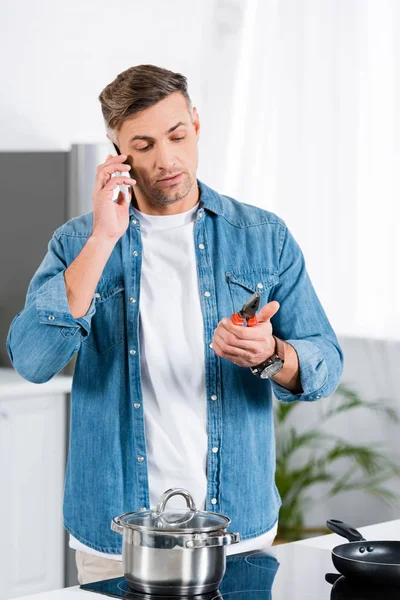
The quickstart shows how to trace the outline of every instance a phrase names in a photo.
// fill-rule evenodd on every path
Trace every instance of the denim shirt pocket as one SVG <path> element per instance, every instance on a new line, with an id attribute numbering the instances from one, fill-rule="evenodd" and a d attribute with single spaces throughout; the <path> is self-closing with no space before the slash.
<path id="1" fill-rule="evenodd" d="M 100 280 L 95 292 L 96 304 L 96 312 L 92 318 L 90 334 L 81 342 L 99 354 L 103 354 L 119 344 L 123 341 L 125 333 L 125 309 L 124 304 L 125 296 L 124 292 L 125 290 L 124 281 L 120 279 L 108 278 Z"/>
<path id="2" fill-rule="evenodd" d="M 239 311 L 245 302 L 247 302 L 251 295 L 256 292 L 260 292 L 260 308 L 269 301 L 270 292 L 273 287 L 279 283 L 279 279 L 278 272 L 273 271 L 264 267 L 255 268 L 243 270 L 233 270 L 225 272 L 232 300 L 233 312 Z"/>

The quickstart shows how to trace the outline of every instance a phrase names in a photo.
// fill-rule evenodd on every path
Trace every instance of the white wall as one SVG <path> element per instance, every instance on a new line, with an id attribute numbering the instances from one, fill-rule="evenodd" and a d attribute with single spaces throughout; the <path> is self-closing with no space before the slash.
<path id="1" fill-rule="evenodd" d="M 72 144 L 105 142 L 106 138 L 98 95 L 121 71 L 138 64 L 154 64 L 183 74 L 187 77 L 189 93 L 199 112 L 201 125 L 198 177 L 212 186 L 221 184 L 226 167 L 226 136 L 231 126 L 233 91 L 240 51 L 239 44 L 247 2 L 236 0 L 204 0 L 197 2 L 183 0 L 135 2 L 114 2 L 112 6 L 104 0 L 73 0 L 55 5 L 50 0 L 16 3 L 11 0 L 2 0 L 4 16 L 0 22 L 0 65 L 2 76 L 0 83 L 0 151 L 70 150 Z"/>
<path id="2" fill-rule="evenodd" d="M 213 1 L 189 2 L 183 0 L 132 2 L 96 0 L 70 0 L 64 3 L 55 3 L 50 0 L 24 1 L 3 0 L 0 27 L 0 60 L 2 76 L 0 86 L 1 109 L 0 116 L 0 150 L 69 150 L 71 143 L 95 143 L 106 139 L 98 96 L 102 89 L 122 71 L 131 66 L 150 63 L 182 73 L 188 77 L 189 90 L 196 104 L 203 100 L 204 62 L 212 34 Z"/>

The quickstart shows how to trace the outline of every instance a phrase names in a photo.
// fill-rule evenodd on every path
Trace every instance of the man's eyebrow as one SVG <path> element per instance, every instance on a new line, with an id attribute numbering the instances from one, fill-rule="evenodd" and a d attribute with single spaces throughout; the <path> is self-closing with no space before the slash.
<path id="1" fill-rule="evenodd" d="M 131 142 L 138 140 L 155 141 L 154 137 L 148 136 L 143 136 L 137 135 L 130 139 Z M 185 120 L 184 122 L 180 121 L 178 123 L 169 129 L 166 133 L 166 135 L 172 132 L 180 126 L 183 125 L 183 126 L 187 126 L 187 122 Z"/>

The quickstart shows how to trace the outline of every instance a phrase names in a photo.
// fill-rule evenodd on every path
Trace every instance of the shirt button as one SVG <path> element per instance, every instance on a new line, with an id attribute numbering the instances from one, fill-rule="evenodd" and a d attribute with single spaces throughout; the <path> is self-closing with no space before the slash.
<path id="1" fill-rule="evenodd" d="M 128 300 L 132 303 L 135 303 L 136 301 L 136 299 L 132 297 Z"/>
<path id="2" fill-rule="evenodd" d="M 211 504 L 213 504 L 213 505 L 217 504 L 217 500 L 216 498 L 212 498 L 211 500 Z"/>
<path id="3" fill-rule="evenodd" d="M 138 510 L 141 512 L 146 511 L 146 509 L 147 508 L 143 507 Z"/>
<path id="4" fill-rule="evenodd" d="M 144 459 L 142 456 L 138 456 L 137 459 L 138 462 L 141 463 L 145 460 Z"/>
<path id="5" fill-rule="evenodd" d="M 205 248 L 204 244 L 201 243 L 201 245 L 200 243 L 198 247 L 201 249 L 204 249 Z"/>
<path id="6" fill-rule="evenodd" d="M 134 408 L 136 409 L 140 408 L 141 404 L 139 403 L 134 403 Z"/>
<path id="7" fill-rule="evenodd" d="M 134 256 L 138 256 L 139 254 L 140 253 L 136 250 L 132 253 Z"/>
<path id="8" fill-rule="evenodd" d="M 212 450 L 213 453 L 217 453 L 218 452 L 218 448 L 217 447 L 213 447 Z"/>
<path id="9" fill-rule="evenodd" d="M 95 297 L 98 298 L 102 297 L 101 296 L 100 293 L 95 293 Z"/>
<path id="10" fill-rule="evenodd" d="M 136 350 L 132 349 L 131 348 L 130 353 L 131 355 L 135 355 L 136 354 Z"/>
<path id="11" fill-rule="evenodd" d="M 318 399 L 322 398 L 320 397 L 322 396 L 318 394 L 316 397 Z"/>
<path id="12" fill-rule="evenodd" d="M 132 218 L 131 220 L 132 224 L 136 224 L 137 223 L 136 219 Z"/>
<path id="13" fill-rule="evenodd" d="M 257 286 L 257 288 L 262 289 L 263 288 L 263 284 L 262 283 L 258 283 Z"/>
<path id="14" fill-rule="evenodd" d="M 211 295 L 209 291 L 207 291 L 203 294 L 205 295 L 203 296 L 210 297 L 210 295 Z"/>
<path id="15" fill-rule="evenodd" d="M 52 321 L 55 320 L 55 316 L 51 315 L 47 318 Z"/>
<path id="16" fill-rule="evenodd" d="M 217 395 L 212 395 L 211 398 L 211 400 L 216 401 L 217 399 Z"/>

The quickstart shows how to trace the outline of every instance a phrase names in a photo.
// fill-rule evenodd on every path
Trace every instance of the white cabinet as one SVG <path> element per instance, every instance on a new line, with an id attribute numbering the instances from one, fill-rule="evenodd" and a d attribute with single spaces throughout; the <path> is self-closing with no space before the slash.
<path id="1" fill-rule="evenodd" d="M 67 396 L 72 386 L 72 377 L 58 375 L 45 384 L 33 384 L 20 377 L 12 368 L 0 368 L 0 522 L 1 526 L 0 547 L 0 600 L 64 587 L 64 532 L 62 518 L 62 508 L 66 454 L 66 428 Z"/>

